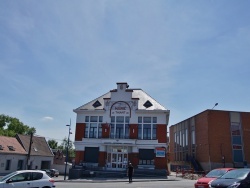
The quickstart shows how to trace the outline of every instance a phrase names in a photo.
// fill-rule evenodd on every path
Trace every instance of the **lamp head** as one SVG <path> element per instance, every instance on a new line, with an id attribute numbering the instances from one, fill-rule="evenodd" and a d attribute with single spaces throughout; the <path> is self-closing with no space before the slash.
<path id="1" fill-rule="evenodd" d="M 214 107 L 218 105 L 218 103 L 215 103 L 215 104 L 212 109 L 214 109 Z"/>

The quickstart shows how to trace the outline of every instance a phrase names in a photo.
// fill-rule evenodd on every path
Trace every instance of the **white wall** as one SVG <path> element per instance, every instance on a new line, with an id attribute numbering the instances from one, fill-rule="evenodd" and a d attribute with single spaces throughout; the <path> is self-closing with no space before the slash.
<path id="1" fill-rule="evenodd" d="M 21 160 L 23 160 L 23 169 L 27 168 L 26 167 L 26 159 L 27 159 L 26 155 L 20 155 L 16 154 L 18 155 L 8 154 L 1 154 L 0 161 L 0 174 L 7 174 L 17 170 L 18 165 L 18 161 Z M 6 166 L 7 160 L 11 160 L 10 167 L 10 169 L 9 170 L 5 170 Z"/>
<path id="2" fill-rule="evenodd" d="M 49 161 L 50 165 L 54 164 L 53 163 L 53 157 L 39 156 L 31 156 L 29 161 L 29 165 L 32 161 L 32 167 L 30 168 L 35 169 L 37 165 L 37 169 L 41 169 L 41 165 L 42 161 Z"/>

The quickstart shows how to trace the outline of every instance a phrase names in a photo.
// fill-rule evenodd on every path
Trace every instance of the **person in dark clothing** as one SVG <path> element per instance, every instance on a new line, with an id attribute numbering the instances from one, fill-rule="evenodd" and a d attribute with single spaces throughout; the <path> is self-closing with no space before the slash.
<path id="1" fill-rule="evenodd" d="M 129 183 L 133 182 L 132 181 L 132 177 L 134 173 L 134 168 L 132 164 L 133 163 L 129 163 L 127 171 L 127 174 L 129 178 Z"/>

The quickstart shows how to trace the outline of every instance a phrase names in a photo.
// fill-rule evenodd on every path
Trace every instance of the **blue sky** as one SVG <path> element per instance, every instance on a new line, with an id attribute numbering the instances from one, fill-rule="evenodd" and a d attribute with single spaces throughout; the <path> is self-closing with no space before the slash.
<path id="1" fill-rule="evenodd" d="M 216 102 L 220 104 L 214 108 L 219 110 L 242 111 L 250 111 L 250 89 L 249 85 L 250 75 L 250 1 L 246 0 L 204 0 L 198 1 L 164 0 L 76 0 L 72 1 L 58 0 L 29 1 L 7 0 L 0 0 L 0 113 L 15 117 L 30 127 L 35 127 L 38 135 L 59 141 L 67 136 L 68 129 L 65 125 L 71 121 L 73 134 L 70 139 L 74 140 L 75 122 L 76 115 L 72 110 L 116 88 L 116 82 L 127 82 L 131 88 L 141 88 L 171 112 L 169 126 L 177 123 L 204 110 L 212 108 Z"/>

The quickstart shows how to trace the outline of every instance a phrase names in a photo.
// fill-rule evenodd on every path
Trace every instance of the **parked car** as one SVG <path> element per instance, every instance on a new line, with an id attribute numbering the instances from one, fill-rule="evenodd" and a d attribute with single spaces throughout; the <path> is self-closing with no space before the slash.
<path id="1" fill-rule="evenodd" d="M 55 169 L 42 169 L 42 171 L 45 171 L 49 176 L 54 177 L 54 176 L 58 177 L 59 175 L 59 171 Z"/>
<path id="2" fill-rule="evenodd" d="M 203 177 L 197 180 L 198 181 L 194 184 L 195 188 L 209 188 L 209 185 L 211 182 L 219 177 L 220 177 L 229 171 L 233 170 L 235 168 L 220 168 L 212 170 L 210 172 Z"/>
<path id="3" fill-rule="evenodd" d="M 31 187 L 42 188 L 44 187 L 49 188 L 55 188 L 54 180 L 46 174 L 46 172 L 39 170 L 22 170 L 20 171 L 16 171 L 9 174 L 5 176 L 0 179 L 0 188 L 14 187 L 23 188 Z"/>
<path id="4" fill-rule="evenodd" d="M 56 169 L 50 169 L 51 173 L 53 176 L 52 177 L 56 176 L 57 178 L 59 175 L 59 171 Z"/>
<path id="5" fill-rule="evenodd" d="M 236 169 L 229 172 L 225 174 L 219 178 L 215 180 L 211 183 L 210 188 L 249 188 L 250 186 L 250 169 L 248 168 L 244 168 L 240 169 Z"/>
<path id="6" fill-rule="evenodd" d="M 40 169 L 45 172 L 46 172 L 46 174 L 50 176 L 50 178 L 51 176 L 52 178 L 51 173 L 50 169 Z"/>

